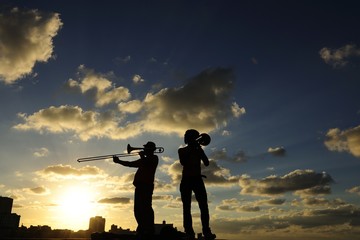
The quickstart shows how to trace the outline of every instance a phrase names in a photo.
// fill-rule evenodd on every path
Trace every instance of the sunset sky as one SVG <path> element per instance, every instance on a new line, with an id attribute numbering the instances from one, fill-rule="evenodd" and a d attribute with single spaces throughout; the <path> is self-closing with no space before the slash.
<path id="1" fill-rule="evenodd" d="M 79 163 L 75 160 L 81 157 L 124 153 L 127 144 L 138 147 L 151 140 L 166 150 L 159 157 L 153 203 L 156 223 L 166 220 L 182 230 L 182 206 L 178 189 L 182 171 L 176 150 L 184 145 L 183 134 L 189 127 L 210 135 L 213 141 L 203 149 L 211 160 L 210 167 L 202 168 L 208 193 L 212 230 L 221 239 L 287 239 L 291 233 L 292 239 L 355 239 L 360 233 L 360 1 L 204 1 L 152 1 L 22 1 L 4 0 L 0 4 L 0 195 L 14 198 L 13 212 L 21 215 L 20 225 L 48 225 L 55 229 L 88 229 L 89 217 L 98 216 L 106 217 L 106 231 L 113 224 L 134 230 L 136 223 L 133 213 L 133 179 L 136 169 L 123 167 L 108 160 Z M 198 205 L 193 201 L 193 219 L 196 232 L 201 232 Z M 130 161 L 137 158 L 129 157 L 124 159 Z"/>

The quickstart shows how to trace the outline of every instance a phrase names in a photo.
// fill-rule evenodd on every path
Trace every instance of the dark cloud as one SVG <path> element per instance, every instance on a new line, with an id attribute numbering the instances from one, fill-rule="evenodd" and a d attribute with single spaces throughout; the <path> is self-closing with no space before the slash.
<path id="1" fill-rule="evenodd" d="M 47 188 L 41 186 L 39 187 L 31 188 L 27 189 L 30 190 L 28 191 L 34 194 L 43 195 L 49 193 L 49 190 Z"/>
<path id="2" fill-rule="evenodd" d="M 129 204 L 130 202 L 130 198 L 120 197 L 116 197 L 112 198 L 107 198 L 101 199 L 97 202 L 99 203 L 104 204 Z"/>
<path id="3" fill-rule="evenodd" d="M 318 234 L 322 235 L 331 232 L 334 239 L 358 239 L 353 235 L 349 238 L 346 238 L 344 234 L 352 234 L 360 231 L 360 209 L 354 205 L 348 204 L 337 206 L 338 207 L 329 207 L 321 209 L 305 210 L 302 212 L 298 212 L 288 211 L 288 214 L 279 216 L 273 215 L 263 215 L 251 218 L 213 218 L 212 225 L 214 232 L 220 232 L 228 234 L 253 234 L 257 233 L 262 236 L 265 233 L 276 232 L 277 234 L 293 232 L 296 235 L 296 229 L 305 229 L 313 234 Z M 335 235 L 339 236 L 336 238 Z"/>
<path id="4" fill-rule="evenodd" d="M 224 68 L 213 68 L 207 69 L 189 80 L 184 86 L 177 88 L 165 88 L 154 94 L 149 93 L 144 101 L 148 115 L 145 128 L 151 130 L 159 132 L 175 132 L 182 135 L 186 129 L 193 128 L 197 129 L 201 132 L 209 132 L 221 126 L 225 126 L 231 117 L 239 117 L 245 113 L 245 109 L 239 107 L 235 102 L 231 102 L 231 96 L 235 79 L 234 73 L 232 69 Z"/>
<path id="5" fill-rule="evenodd" d="M 286 151 L 284 147 L 279 147 L 271 148 L 272 147 L 268 148 L 268 153 L 269 153 L 274 156 L 277 157 L 282 157 L 286 155 Z"/>
<path id="6" fill-rule="evenodd" d="M 268 205 L 272 206 L 276 205 L 280 205 L 284 204 L 286 200 L 284 199 L 277 199 L 275 198 L 271 199 L 266 199 L 262 200 L 254 201 L 250 203 L 249 202 L 245 203 L 240 202 L 236 199 L 224 199 L 220 205 L 216 207 L 217 210 L 226 211 L 250 212 L 258 212 L 261 210 L 260 206 Z"/>
<path id="7" fill-rule="evenodd" d="M 246 176 L 242 176 L 239 182 L 242 189 L 240 194 L 259 195 L 273 195 L 282 194 L 287 192 L 300 191 L 307 191 L 308 194 L 328 193 L 330 189 L 329 184 L 333 183 L 333 180 L 331 176 L 325 172 L 321 173 L 317 173 L 312 170 L 296 170 L 282 177 L 274 176 L 270 176 L 259 180 L 250 178 Z"/>
<path id="8" fill-rule="evenodd" d="M 286 201 L 286 199 L 272 198 L 273 199 L 260 200 L 255 203 L 257 205 L 281 205 L 285 203 Z"/>
<path id="9" fill-rule="evenodd" d="M 214 185 L 233 185 L 237 184 L 240 178 L 239 176 L 232 176 L 229 169 L 227 169 L 218 165 L 216 161 L 210 161 L 210 163 L 208 167 L 204 167 L 202 170 L 202 174 L 206 176 L 207 177 L 204 181 L 207 183 L 205 184 Z"/>
<path id="10" fill-rule="evenodd" d="M 258 212 L 260 211 L 260 207 L 256 206 L 246 205 L 242 206 L 239 206 L 237 209 L 237 211 L 242 212 Z"/>
<path id="11" fill-rule="evenodd" d="M 229 156 L 226 149 L 224 148 L 220 150 L 215 150 L 210 153 L 209 157 L 210 159 L 219 160 L 225 160 L 225 161 L 241 163 L 247 162 L 248 158 L 248 157 L 245 152 L 241 150 L 236 153 L 232 156 Z"/>
<path id="12" fill-rule="evenodd" d="M 237 207 L 229 205 L 220 205 L 216 207 L 217 210 L 226 211 L 236 211 Z"/>
<path id="13" fill-rule="evenodd" d="M 245 233 L 256 232 L 262 230 L 267 231 L 273 231 L 285 229 L 291 225 L 285 221 L 280 221 L 276 218 L 268 216 L 261 216 L 257 218 L 246 218 L 240 219 L 222 218 L 214 219 L 212 222 L 212 228 L 214 232 L 221 232 L 229 234 L 234 234 Z"/>
<path id="14" fill-rule="evenodd" d="M 304 228 L 313 228 L 321 226 L 331 225 L 335 225 L 348 224 L 351 226 L 360 226 L 360 209 L 356 206 L 349 204 L 344 205 L 332 208 L 320 209 L 311 210 L 307 211 L 302 214 L 292 216 L 287 219 L 290 223 L 294 225 L 298 225 Z"/>
<path id="15" fill-rule="evenodd" d="M 44 169 L 37 172 L 36 173 L 42 177 L 46 177 L 50 175 L 54 176 L 67 178 L 68 177 L 95 177 L 104 176 L 104 172 L 100 169 L 98 167 L 92 166 L 86 166 L 79 168 L 75 168 L 69 165 L 64 165 L 61 164 L 57 165 L 49 166 Z"/>
<path id="16" fill-rule="evenodd" d="M 173 200 L 173 196 L 171 195 L 153 195 L 152 199 L 154 200 L 152 201 L 169 201 Z"/>
<path id="17" fill-rule="evenodd" d="M 328 185 L 320 185 L 316 186 L 302 190 L 299 190 L 295 192 L 295 194 L 307 196 L 320 195 L 324 195 L 331 194 L 331 187 Z"/>
<path id="18" fill-rule="evenodd" d="M 356 194 L 360 195 L 360 186 L 357 186 L 353 187 L 349 189 L 346 190 L 347 192 Z"/>
<path id="19" fill-rule="evenodd" d="M 318 206 L 325 207 L 336 207 L 341 206 L 346 204 L 346 202 L 340 199 L 328 200 L 330 199 L 311 197 L 307 197 L 302 200 L 302 203 L 307 206 L 318 207 Z"/>

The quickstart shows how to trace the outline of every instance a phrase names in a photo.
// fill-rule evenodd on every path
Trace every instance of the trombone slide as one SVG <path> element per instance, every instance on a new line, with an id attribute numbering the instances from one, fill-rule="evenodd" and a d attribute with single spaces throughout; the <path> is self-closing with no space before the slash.
<path id="1" fill-rule="evenodd" d="M 139 154 L 137 153 L 131 153 L 129 154 L 124 153 L 120 154 L 104 155 L 99 156 L 87 157 L 77 159 L 77 162 L 85 162 L 89 161 L 104 160 L 112 158 L 114 156 L 120 157 L 124 157 L 135 156 Z"/>
<path id="2" fill-rule="evenodd" d="M 77 159 L 77 162 L 83 162 L 92 161 L 109 159 L 113 157 L 113 156 L 122 157 L 126 157 L 139 155 L 139 152 L 133 152 L 131 151 L 138 150 L 143 150 L 146 148 L 134 147 L 130 146 L 130 144 L 128 144 L 127 147 L 127 152 L 129 153 L 123 153 L 107 155 L 96 156 L 88 157 L 81 158 Z M 160 153 L 164 152 L 164 148 L 162 147 L 156 147 L 154 153 Z"/>

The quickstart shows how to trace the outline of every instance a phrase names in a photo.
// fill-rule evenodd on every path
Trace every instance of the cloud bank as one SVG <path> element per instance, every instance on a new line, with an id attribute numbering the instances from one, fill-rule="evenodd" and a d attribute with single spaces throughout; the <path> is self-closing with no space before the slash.
<path id="1" fill-rule="evenodd" d="M 0 80 L 6 84 L 11 84 L 25 76 L 32 73 L 33 68 L 36 62 L 46 62 L 52 57 L 53 51 L 53 39 L 57 34 L 62 25 L 59 14 L 55 13 L 47 13 L 36 10 L 21 10 L 17 8 L 13 8 L 10 12 L 6 12 L 0 13 Z"/>
<path id="2" fill-rule="evenodd" d="M 142 99 L 131 99 L 131 95 L 128 89 L 124 87 L 114 87 L 111 81 L 102 74 L 97 74 L 93 70 L 80 66 L 81 77 L 77 80 L 70 79 L 65 86 L 82 94 L 93 93 L 95 106 L 101 108 L 97 110 L 91 110 L 87 111 L 78 106 L 71 106 L 67 105 L 55 106 L 40 110 L 30 115 L 23 113 L 17 114 L 24 122 L 14 126 L 15 129 L 24 131 L 33 130 L 40 132 L 63 133 L 71 133 L 76 137 L 84 141 L 93 138 L 126 139 L 145 132 L 154 132 L 162 134 L 176 133 L 182 136 L 186 129 L 195 128 L 202 132 L 210 132 L 218 128 L 226 126 L 231 119 L 238 118 L 244 114 L 246 110 L 231 100 L 234 77 L 232 69 L 222 68 L 207 69 L 191 79 L 184 85 L 178 88 L 165 88 L 154 93 L 150 92 Z M 111 104 L 117 104 L 116 109 L 102 111 L 102 107 Z M 137 114 L 130 119 L 129 114 Z"/>
<path id="3" fill-rule="evenodd" d="M 353 239 L 357 238 L 356 234 L 359 230 L 360 223 L 359 218 L 360 209 L 354 205 L 348 204 L 344 204 L 334 207 L 319 208 L 300 211 L 291 211 L 287 214 L 282 216 L 264 215 L 258 217 L 248 218 L 217 218 L 212 221 L 212 227 L 215 232 L 221 232 L 230 234 L 245 234 L 257 232 L 260 236 L 266 233 L 267 239 L 271 233 L 276 233 L 276 236 L 284 232 L 284 239 L 288 238 L 289 232 L 297 236 L 297 232 L 304 234 L 304 229 L 312 235 L 317 234 L 328 236 L 329 232 L 342 234 L 342 239 L 346 234 L 350 234 L 353 236 L 346 239 Z"/>
<path id="4" fill-rule="evenodd" d="M 93 166 L 86 166 L 79 168 L 75 168 L 69 165 L 65 165 L 59 164 L 60 165 L 55 165 L 49 166 L 41 170 L 36 172 L 37 175 L 41 177 L 46 178 L 53 177 L 58 179 L 71 178 L 94 178 L 104 176 L 104 171 L 97 167 Z"/>
<path id="5" fill-rule="evenodd" d="M 324 172 L 322 173 L 317 173 L 312 170 L 296 170 L 280 177 L 278 176 L 270 176 L 259 180 L 251 178 L 247 176 L 242 176 L 239 182 L 241 189 L 241 194 L 249 195 L 262 196 L 271 196 L 276 195 L 283 194 L 287 192 L 295 192 L 300 195 L 310 195 L 325 194 L 329 194 L 331 190 L 329 186 L 333 181 L 332 177 L 328 174 Z"/>

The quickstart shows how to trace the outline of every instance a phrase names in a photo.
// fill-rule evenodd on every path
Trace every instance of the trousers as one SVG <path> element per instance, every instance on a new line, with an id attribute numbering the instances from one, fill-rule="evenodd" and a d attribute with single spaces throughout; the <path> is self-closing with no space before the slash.
<path id="1" fill-rule="evenodd" d="M 143 185 L 137 185 L 135 189 L 134 204 L 134 212 L 135 218 L 138 224 L 137 230 L 137 233 L 142 234 L 153 234 L 154 232 L 154 212 L 152 206 L 152 197 L 154 188 L 154 184 L 145 184 Z"/>
<path id="2" fill-rule="evenodd" d="M 192 192 L 194 192 L 197 201 L 200 209 L 201 216 L 201 220 L 203 233 L 210 232 L 209 223 L 209 215 L 207 195 L 205 187 L 203 180 L 201 176 L 194 177 L 187 177 L 182 179 L 180 185 L 181 198 L 183 205 L 183 226 L 186 233 L 191 235 L 195 234 L 193 228 L 192 223 L 191 206 L 191 202 Z"/>

